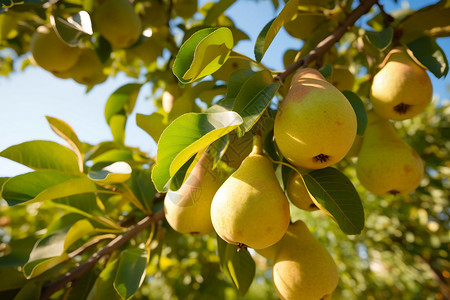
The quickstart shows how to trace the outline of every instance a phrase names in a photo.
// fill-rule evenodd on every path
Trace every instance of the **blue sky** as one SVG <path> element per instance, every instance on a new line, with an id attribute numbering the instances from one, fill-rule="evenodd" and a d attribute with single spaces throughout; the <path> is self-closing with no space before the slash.
<path id="1" fill-rule="evenodd" d="M 51 131 L 45 118 L 46 115 L 62 119 L 72 127 L 82 141 L 94 144 L 107 140 L 111 140 L 112 136 L 104 119 L 104 105 L 109 95 L 116 89 L 122 85 L 135 80 L 120 74 L 115 78 L 110 78 L 104 83 L 97 86 L 86 95 L 85 87 L 76 83 L 70 79 L 58 79 L 42 69 L 34 67 L 27 67 L 24 72 L 18 71 L 7 77 L 0 77 L 0 151 L 12 145 L 31 140 L 51 140 L 64 144 L 64 141 Z M 234 20 L 236 25 L 250 36 L 251 41 L 242 41 L 233 49 L 253 58 L 253 48 L 255 39 L 264 25 L 274 17 L 271 1 L 255 1 L 239 0 L 228 9 L 226 14 Z M 145 132 L 135 125 L 135 113 L 150 114 L 154 109 L 150 95 L 150 88 L 147 84 L 141 91 L 134 113 L 129 119 L 126 130 L 126 144 L 151 153 L 155 153 L 155 144 Z M 267 52 L 263 61 L 268 67 L 278 70 L 282 68 L 282 55 L 286 49 L 299 47 L 299 42 L 289 37 L 286 32 L 282 29 Z M 29 169 L 6 159 L 0 157 L 0 176 L 12 176 L 29 171 Z M 450 94 L 448 90 L 449 79 L 437 79 L 431 74 L 435 94 L 439 94 L 441 99 L 450 99 Z M 437 41 L 450 59 L 450 38 L 442 38 Z M 413 10 L 438 1 L 412 1 L 410 6 Z M 382 1 L 389 12 L 402 4 L 396 4 L 391 1 Z M 21 68 L 19 63 L 17 69 Z"/>

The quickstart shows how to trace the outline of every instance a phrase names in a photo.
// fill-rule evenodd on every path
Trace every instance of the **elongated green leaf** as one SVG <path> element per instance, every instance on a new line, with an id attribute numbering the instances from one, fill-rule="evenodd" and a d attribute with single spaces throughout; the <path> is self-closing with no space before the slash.
<path id="1" fill-rule="evenodd" d="M 238 290 L 240 295 L 243 296 L 246 294 L 250 286 L 253 281 L 255 274 L 255 263 L 252 258 L 248 251 L 244 249 L 238 250 L 237 246 L 235 245 L 228 244 L 225 253 L 225 264 L 228 271 L 228 274 L 233 283 Z"/>
<path id="2" fill-rule="evenodd" d="M 415 58 L 431 72 L 438 78 L 444 77 L 448 74 L 449 66 L 447 58 L 444 52 L 432 37 L 424 36 L 412 42 L 407 45 L 409 49 L 413 52 Z"/>
<path id="3" fill-rule="evenodd" d="M 39 300 L 40 298 L 41 290 L 42 286 L 42 282 L 36 281 L 31 281 L 26 284 L 14 298 L 13 300 Z"/>
<path id="4" fill-rule="evenodd" d="M 86 237 L 95 231 L 95 229 L 91 223 L 87 220 L 83 220 L 77 221 L 69 230 L 66 235 L 64 241 L 64 251 L 67 251 L 71 245 L 72 245 L 77 241 L 82 238 Z"/>
<path id="5" fill-rule="evenodd" d="M 0 280 L 0 292 L 10 290 L 16 289 L 20 288 L 25 285 L 27 281 L 23 273 L 18 271 L 16 267 L 6 267 L 4 268 L 0 268 L 0 278 L 2 278 L 2 280 Z"/>
<path id="6" fill-rule="evenodd" d="M 151 136 L 155 142 L 159 142 L 158 141 L 162 133 L 168 124 L 167 123 L 164 116 L 157 112 L 155 112 L 150 115 L 136 114 L 136 121 L 137 125 Z"/>
<path id="7" fill-rule="evenodd" d="M 227 9 L 236 1 L 234 0 L 220 0 L 220 1 L 214 4 L 208 11 L 203 22 L 203 24 L 207 25 L 211 25 L 216 21 L 218 17 L 224 13 L 226 9 Z"/>
<path id="8" fill-rule="evenodd" d="M 26 263 L 23 268 L 23 271 L 25 275 L 28 279 L 36 277 L 56 266 L 63 262 L 68 260 L 68 256 L 65 252 L 62 255 L 55 257 L 48 258 L 44 258 Z"/>
<path id="9" fill-rule="evenodd" d="M 128 299 L 134 295 L 137 291 L 143 282 L 145 277 L 146 272 L 147 262 L 149 258 L 149 251 L 145 249 L 136 248 L 126 249 L 127 250 L 122 251 L 121 255 L 119 259 L 119 263 L 116 275 L 114 282 L 114 287 L 120 296 L 124 299 Z"/>
<path id="10" fill-rule="evenodd" d="M 306 185 L 310 193 L 314 196 L 313 200 L 318 207 L 328 213 L 337 223 L 343 232 L 350 235 L 359 234 L 364 227 L 364 212 L 361 200 L 356 190 L 348 178 L 336 169 L 328 167 L 323 169 L 315 170 L 303 176 Z"/>
<path id="11" fill-rule="evenodd" d="M 221 27 L 219 28 L 208 28 L 202 29 L 194 33 L 181 47 L 174 62 L 173 69 L 173 73 L 179 79 L 181 83 L 186 84 L 192 82 L 215 72 L 224 64 L 228 57 L 233 46 L 233 36 L 231 30 L 225 27 Z"/>
<path id="12" fill-rule="evenodd" d="M 246 132 L 250 130 L 260 117 L 268 106 L 279 87 L 279 83 L 274 83 L 270 73 L 266 71 L 260 71 L 252 76 L 244 83 L 235 99 L 233 110 L 240 114 L 244 121 L 242 125 L 239 128 L 239 136 L 243 136 Z"/>
<path id="13" fill-rule="evenodd" d="M 115 141 L 120 144 L 123 144 L 125 136 L 125 127 L 128 115 L 133 111 L 135 104 L 141 88 L 142 84 L 135 83 L 131 83 L 120 87 L 109 97 L 105 106 L 105 117 L 106 121 L 110 127 Z"/>
<path id="14" fill-rule="evenodd" d="M 152 179 L 158 191 L 163 191 L 172 176 L 194 155 L 202 149 L 207 147 L 216 140 L 233 130 L 243 122 L 242 118 L 235 112 L 226 111 L 218 113 L 189 113 L 181 116 L 172 122 L 165 130 L 161 136 L 158 145 L 156 165 L 152 169 Z"/>
<path id="15" fill-rule="evenodd" d="M 96 192 L 96 185 L 84 175 L 74 175 L 53 171 L 37 171 L 23 174 L 11 178 L 3 184 L 2 197 L 7 201 L 9 205 L 15 205 L 23 203 L 30 203 L 61 198 L 73 195 Z"/>
<path id="16" fill-rule="evenodd" d="M 86 299 L 93 285 L 98 277 L 98 274 L 95 269 L 90 269 L 87 273 L 83 275 L 80 279 L 73 283 L 69 292 L 69 294 L 65 300 L 75 300 Z"/>
<path id="17" fill-rule="evenodd" d="M 231 99 L 235 99 L 244 83 L 252 76 L 256 73 L 255 72 L 249 69 L 239 69 L 241 70 L 234 71 L 230 76 L 229 81 L 227 87 L 227 93 L 226 98 Z"/>
<path id="18" fill-rule="evenodd" d="M 127 149 L 113 149 L 103 153 L 91 160 L 96 164 L 100 162 L 107 162 L 126 161 L 131 161 L 133 160 L 133 156 L 131 150 Z"/>
<path id="19" fill-rule="evenodd" d="M 9 254 L 0 257 L 0 268 L 11 267 L 23 266 L 27 262 L 29 258 L 29 254 L 30 254 L 38 238 L 34 236 L 31 236 L 26 238 L 20 239 L 12 239 L 8 244 L 11 251 Z"/>
<path id="20" fill-rule="evenodd" d="M 110 300 L 117 300 L 122 299 L 117 293 L 113 286 L 117 272 L 117 269 L 119 264 L 118 258 L 113 261 L 108 263 L 105 269 L 101 272 L 88 295 L 87 300 L 107 299 Z"/>
<path id="21" fill-rule="evenodd" d="M 97 183 L 102 185 L 106 185 L 114 183 L 122 183 L 128 180 L 131 176 L 132 171 L 131 167 L 128 163 L 124 162 L 102 162 L 94 165 L 89 172 L 88 175 L 89 178 Z"/>
<path id="22" fill-rule="evenodd" d="M 255 44 L 254 50 L 256 61 L 259 62 L 261 61 L 266 51 L 281 28 L 284 24 L 288 22 L 296 15 L 297 11 L 298 4 L 298 0 L 289 0 L 286 4 L 278 16 L 267 24 L 260 33 Z"/>
<path id="23" fill-rule="evenodd" d="M 144 207 L 150 211 L 151 209 L 155 194 L 158 193 L 152 181 L 150 180 L 151 176 L 151 171 L 148 169 L 137 170 L 135 169 L 132 173 L 131 179 L 127 183 L 130 187 L 134 194 Z"/>
<path id="24" fill-rule="evenodd" d="M 357 119 L 357 134 L 361 136 L 363 136 L 366 128 L 367 126 L 367 116 L 364 104 L 357 94 L 354 93 L 350 91 L 344 91 L 343 93 L 346 97 L 352 106 L 355 112 Z"/>
<path id="25" fill-rule="evenodd" d="M 79 140 L 76 134 L 72 128 L 65 122 L 59 119 L 50 116 L 46 116 L 47 121 L 49 122 L 50 126 L 55 133 L 61 137 L 70 145 L 72 149 L 75 153 L 77 155 L 79 168 L 82 173 L 83 167 L 84 155 L 82 150 L 83 148 L 82 144 Z"/>
<path id="26" fill-rule="evenodd" d="M 91 21 L 89 15 L 86 11 L 80 11 L 80 12 L 66 19 L 61 16 L 56 16 L 54 15 L 50 16 L 50 21 L 53 27 L 58 34 L 61 39 L 70 46 L 75 47 L 82 46 L 83 41 L 81 40 L 88 38 L 93 33 Z"/>
<path id="27" fill-rule="evenodd" d="M 393 29 L 389 27 L 378 32 L 376 31 L 368 31 L 366 32 L 366 36 L 369 42 L 376 47 L 381 50 L 385 49 L 389 46 L 392 41 L 393 35 Z"/>
<path id="28" fill-rule="evenodd" d="M 74 152 L 67 148 L 55 142 L 36 140 L 35 141 L 31 141 L 12 146 L 0 152 L 0 156 L 1 156 L 29 167 L 35 170 L 57 170 L 65 172 L 79 173 L 78 159 Z"/>

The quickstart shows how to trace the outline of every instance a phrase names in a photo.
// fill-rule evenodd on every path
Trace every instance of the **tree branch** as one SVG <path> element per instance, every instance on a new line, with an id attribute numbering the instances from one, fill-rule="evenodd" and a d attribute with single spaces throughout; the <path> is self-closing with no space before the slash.
<path id="1" fill-rule="evenodd" d="M 159 210 L 153 214 L 144 218 L 128 231 L 122 235 L 117 237 L 106 245 L 106 246 L 95 253 L 87 260 L 74 269 L 64 274 L 56 280 L 45 285 L 42 290 L 40 300 L 44 300 L 49 299 L 52 294 L 66 286 L 70 282 L 79 279 L 99 261 L 101 257 L 110 254 L 150 225 L 163 219 L 164 217 L 164 210 Z"/>
<path id="2" fill-rule="evenodd" d="M 275 77 L 282 82 L 292 73 L 293 73 L 298 69 L 302 67 L 306 67 L 308 64 L 317 59 L 327 52 L 335 43 L 339 41 L 342 36 L 347 32 L 348 28 L 352 26 L 361 16 L 368 12 L 373 5 L 378 2 L 375 0 L 367 0 L 361 1 L 360 5 L 356 9 L 352 11 L 339 27 L 337 27 L 335 31 L 319 43 L 316 48 L 311 51 L 304 57 L 290 65 L 286 69 Z"/>

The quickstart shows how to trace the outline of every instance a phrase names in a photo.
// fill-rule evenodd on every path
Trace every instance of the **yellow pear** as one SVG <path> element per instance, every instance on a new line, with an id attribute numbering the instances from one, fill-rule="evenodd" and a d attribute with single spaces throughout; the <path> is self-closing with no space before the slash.
<path id="1" fill-rule="evenodd" d="M 333 71 L 331 76 L 330 81 L 333 85 L 341 91 L 349 90 L 350 92 L 353 88 L 354 82 L 355 82 L 355 78 L 353 74 L 349 71 L 347 67 L 338 65 L 333 67 Z"/>
<path id="2" fill-rule="evenodd" d="M 292 204 L 299 208 L 303 210 L 310 211 L 314 211 L 319 209 L 314 203 L 312 199 L 313 197 L 308 190 L 304 182 L 302 177 L 296 172 L 291 172 L 288 182 L 286 186 L 286 193 L 288 197 Z"/>
<path id="3" fill-rule="evenodd" d="M 426 71 L 414 62 L 404 49 L 395 48 L 389 52 L 380 71 L 374 77 L 371 89 L 370 99 L 374 110 L 378 115 L 386 119 L 395 120 L 404 120 L 412 117 L 422 112 L 432 99 L 432 86 L 431 81 Z"/>
<path id="4" fill-rule="evenodd" d="M 309 169 L 320 169 L 337 163 L 346 155 L 352 145 L 356 135 L 357 123 L 355 112 L 346 97 L 335 87 L 330 83 L 315 69 L 305 68 L 298 72 L 293 78 L 288 93 L 279 106 L 274 125 L 274 135 L 277 146 L 285 158 L 297 167 Z"/>
<path id="5" fill-rule="evenodd" d="M 319 26 L 324 23 L 328 19 L 325 15 L 321 13 L 299 12 L 294 19 L 286 23 L 285 26 L 286 31 L 292 36 L 296 38 L 302 39 L 306 39 L 310 37 Z"/>
<path id="6" fill-rule="evenodd" d="M 212 158 L 206 151 L 192 170 L 188 177 L 179 190 L 175 191 L 169 190 L 164 199 L 164 209 L 166 219 L 171 227 L 178 232 L 186 234 L 201 235 L 209 233 L 214 230 L 212 225 L 210 213 L 212 199 L 220 186 L 220 181 L 219 176 L 216 170 L 212 170 Z"/>
<path id="7" fill-rule="evenodd" d="M 424 166 L 420 157 L 408 144 L 399 137 L 389 120 L 383 119 L 372 111 L 368 113 L 368 124 L 361 147 L 356 165 L 357 176 L 361 184 L 368 190 L 374 194 L 378 195 L 399 194 L 405 194 L 414 191 L 418 186 L 422 178 Z"/>
<path id="8" fill-rule="evenodd" d="M 337 267 L 333 259 L 326 249 L 319 243 L 311 233 L 303 221 L 300 220 L 290 225 L 287 232 L 280 242 L 277 243 L 277 251 L 273 268 L 273 279 L 275 288 L 281 299 L 292 300 L 314 300 L 331 299 L 331 296 L 337 285 L 339 280 Z"/>
<path id="9" fill-rule="evenodd" d="M 74 67 L 69 70 L 72 78 L 77 82 L 81 84 L 89 85 L 93 85 L 101 83 L 105 81 L 107 77 L 103 72 L 103 66 L 99 58 L 93 49 L 87 48 L 89 49 L 83 49 L 77 63 Z"/>
<path id="10" fill-rule="evenodd" d="M 128 55 L 129 53 L 133 57 L 138 57 L 143 61 L 145 65 L 149 65 L 150 63 L 155 62 L 158 57 L 162 55 L 163 48 L 158 39 L 152 36 L 148 38 L 140 44 L 126 50 Z"/>
<path id="11" fill-rule="evenodd" d="M 141 34 L 141 22 L 139 17 L 135 12 L 133 6 L 129 0 L 105 0 L 94 10 L 94 19 L 96 27 L 100 34 L 115 47 L 120 48 L 125 48 L 130 46 L 138 40 Z"/>
<path id="12" fill-rule="evenodd" d="M 256 151 L 253 152 L 244 160 L 239 168 L 224 182 L 215 195 L 211 207 L 211 217 L 214 228 L 219 236 L 230 244 L 258 249 L 268 247 L 280 240 L 286 231 L 290 220 L 290 213 L 288 201 L 276 178 L 271 161 Z"/>
<path id="13" fill-rule="evenodd" d="M 44 69 L 51 72 L 62 72 L 66 71 L 75 65 L 80 55 L 80 49 L 76 47 L 72 47 L 62 41 L 54 30 L 50 24 L 39 26 L 33 34 L 30 43 L 30 51 L 35 62 Z"/>

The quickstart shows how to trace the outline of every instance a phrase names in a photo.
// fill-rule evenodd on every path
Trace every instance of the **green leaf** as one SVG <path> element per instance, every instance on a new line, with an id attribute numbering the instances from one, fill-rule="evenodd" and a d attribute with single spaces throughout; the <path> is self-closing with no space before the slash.
<path id="1" fill-rule="evenodd" d="M 158 141 L 162 133 L 167 126 L 168 125 L 166 120 L 164 116 L 158 112 L 155 112 L 150 115 L 136 114 L 136 120 L 137 126 L 144 130 L 146 132 L 152 137 L 155 142 L 159 142 Z"/>
<path id="2" fill-rule="evenodd" d="M 314 197 L 313 199 L 316 205 L 330 215 L 337 223 L 343 232 L 348 235 L 359 234 L 364 227 L 364 212 L 361 200 L 356 190 L 348 178 L 336 169 L 328 167 L 323 169 L 315 170 L 303 176 L 306 185 L 309 191 Z"/>
<path id="3" fill-rule="evenodd" d="M 37 171 L 23 174 L 11 178 L 3 184 L 2 197 L 7 201 L 9 206 L 25 203 L 29 204 L 30 203 L 61 198 L 73 195 L 96 192 L 96 185 L 84 175 L 74 175 L 53 171 Z"/>
<path id="4" fill-rule="evenodd" d="M 258 36 L 256 41 L 254 50 L 256 61 L 259 62 L 261 61 L 266 51 L 279 31 L 283 25 L 291 20 L 297 13 L 298 7 L 298 0 L 289 0 L 286 4 L 278 16 L 267 24 L 263 29 Z"/>
<path id="5" fill-rule="evenodd" d="M 98 271 L 97 273 L 95 269 L 90 269 L 89 271 L 84 274 L 81 278 L 74 282 L 72 284 L 69 295 L 65 298 L 63 299 L 66 300 L 75 300 L 86 299 L 95 281 L 98 277 Z"/>
<path id="6" fill-rule="evenodd" d="M 324 66 L 319 70 L 322 75 L 326 78 L 327 78 L 331 77 L 333 70 L 332 66 L 329 64 L 328 64 Z"/>
<path id="7" fill-rule="evenodd" d="M 29 167 L 35 170 L 56 170 L 73 173 L 79 173 L 78 159 L 74 152 L 67 148 L 55 142 L 35 140 L 33 141 L 26 142 L 12 146 L 0 152 L 0 156 L 1 156 Z"/>
<path id="8" fill-rule="evenodd" d="M 108 299 L 109 300 L 117 300 L 122 299 L 117 293 L 113 286 L 116 277 L 118 265 L 118 258 L 113 261 L 108 263 L 107 265 L 100 274 L 94 284 L 86 300 Z"/>
<path id="9" fill-rule="evenodd" d="M 255 263 L 252 258 L 250 254 L 247 250 L 243 249 L 239 250 L 236 245 L 227 244 L 227 247 L 225 253 L 225 265 L 227 270 L 228 270 L 227 274 L 230 278 L 237 289 L 238 289 L 241 296 L 244 296 L 247 292 L 254 278 L 255 274 Z"/>
<path id="10" fill-rule="evenodd" d="M 357 94 L 354 93 L 350 91 L 344 91 L 343 93 L 344 95 L 348 100 L 352 106 L 355 112 L 357 119 L 357 134 L 361 136 L 363 136 L 366 128 L 367 126 L 367 116 L 364 104 Z"/>
<path id="11" fill-rule="evenodd" d="M 39 300 L 41 294 L 42 282 L 36 281 L 30 281 L 24 286 L 14 298 L 13 300 Z"/>
<path id="12" fill-rule="evenodd" d="M 229 143 L 229 135 L 225 135 L 217 140 L 213 143 L 211 144 L 209 148 L 209 152 L 210 154 L 213 159 L 213 167 L 214 169 L 217 165 L 217 164 L 222 157 L 226 151 Z"/>
<path id="13" fill-rule="evenodd" d="M 103 162 L 93 165 L 88 174 L 89 178 L 98 184 L 103 185 L 118 183 L 122 183 L 128 180 L 131 176 L 132 171 L 131 167 L 128 163 L 120 161 L 121 162 Z"/>
<path id="14" fill-rule="evenodd" d="M 123 299 L 128 299 L 134 295 L 142 284 L 144 280 L 146 273 L 147 262 L 149 258 L 149 251 L 145 249 L 135 248 L 130 248 L 123 251 L 122 252 L 119 259 L 119 263 L 116 275 L 114 282 L 114 287 L 119 294 Z"/>
<path id="15" fill-rule="evenodd" d="M 424 36 L 408 44 L 407 47 L 412 51 L 415 58 L 424 66 L 438 78 L 444 77 L 448 74 L 449 66 L 447 58 L 444 52 L 432 37 Z"/>
<path id="16" fill-rule="evenodd" d="M 25 285 L 27 281 L 22 272 L 19 272 L 17 267 L 8 267 L 4 268 L 0 268 L 0 278 L 3 280 L 0 280 L 0 292 L 10 290 L 16 289 L 20 288 Z"/>
<path id="17" fill-rule="evenodd" d="M 84 161 L 83 146 L 73 129 L 66 123 L 63 121 L 54 117 L 46 116 L 46 118 L 51 128 L 55 133 L 61 137 L 67 142 L 78 157 L 78 162 L 79 168 L 82 173 L 83 170 L 83 163 Z"/>
<path id="18" fill-rule="evenodd" d="M 208 11 L 203 22 L 203 24 L 207 25 L 211 25 L 216 21 L 218 17 L 224 13 L 226 9 L 227 9 L 236 1 L 234 0 L 221 0 L 218 2 L 213 4 L 211 8 Z"/>
<path id="19" fill-rule="evenodd" d="M 127 183 L 130 187 L 134 194 L 144 207 L 151 211 L 151 209 L 155 195 L 157 192 L 155 187 L 153 183 L 150 179 L 151 177 L 151 173 L 150 169 L 141 169 L 143 170 L 134 169 L 132 173 L 131 179 Z"/>
<path id="20" fill-rule="evenodd" d="M 75 47 L 83 46 L 83 39 L 90 38 L 90 35 L 93 33 L 91 20 L 89 14 L 85 11 L 81 11 L 76 14 L 66 19 L 61 16 L 56 16 L 54 15 L 50 16 L 50 21 L 53 27 L 59 36 L 64 42 L 70 46 Z"/>
<path id="21" fill-rule="evenodd" d="M 61 255 L 56 257 L 46 258 L 41 259 L 32 261 L 25 264 L 23 268 L 23 271 L 27 279 L 33 278 L 40 275 L 45 272 L 62 263 L 63 262 L 68 260 L 68 256 L 65 252 Z"/>
<path id="22" fill-rule="evenodd" d="M 111 95 L 108 99 L 105 108 L 105 117 L 106 121 L 110 127 L 113 135 L 114 141 L 120 144 L 124 144 L 125 134 L 125 127 L 128 115 L 133 111 L 135 104 L 141 88 L 143 84 L 131 83 L 122 86 L 115 91 Z"/>
<path id="23" fill-rule="evenodd" d="M 235 99 L 244 83 L 252 76 L 256 73 L 255 72 L 249 69 L 239 69 L 241 70 L 234 71 L 230 76 L 229 81 L 227 87 L 227 93 L 226 98 L 231 99 Z"/>
<path id="24" fill-rule="evenodd" d="M 393 29 L 389 27 L 388 27 L 378 32 L 374 31 L 367 31 L 366 33 L 366 37 L 370 43 L 376 47 L 381 50 L 385 49 L 391 44 L 393 36 Z"/>
<path id="25" fill-rule="evenodd" d="M 242 118 L 244 122 L 239 128 L 239 136 L 243 136 L 245 132 L 249 131 L 261 116 L 270 103 L 279 87 L 279 83 L 274 83 L 271 74 L 267 71 L 260 71 L 252 76 L 244 83 L 235 99 L 233 110 L 237 112 Z"/>
<path id="26" fill-rule="evenodd" d="M 181 47 L 174 62 L 173 69 L 174 75 L 184 84 L 190 83 L 215 72 L 224 64 L 228 57 L 233 46 L 233 38 L 231 30 L 225 27 L 219 28 L 208 28 L 202 29 L 194 33 Z"/>
<path id="27" fill-rule="evenodd" d="M 165 130 L 161 136 L 158 145 L 156 165 L 152 169 L 152 179 L 158 191 L 164 191 L 170 179 L 191 157 L 201 150 L 207 147 L 216 140 L 225 135 L 233 130 L 243 122 L 242 118 L 235 112 L 226 111 L 218 113 L 189 113 L 181 116 L 172 122 Z"/>
<path id="28" fill-rule="evenodd" d="M 9 267 L 13 267 L 22 266 L 28 261 L 30 253 L 35 244 L 38 239 L 34 236 L 24 238 L 20 239 L 13 239 L 8 242 L 8 246 L 11 252 L 8 254 L 0 257 L 0 268 Z"/>
<path id="29" fill-rule="evenodd" d="M 133 161 L 133 155 L 130 149 L 113 149 L 103 153 L 91 160 L 96 164 L 100 162 L 107 162 L 126 161 Z"/>

